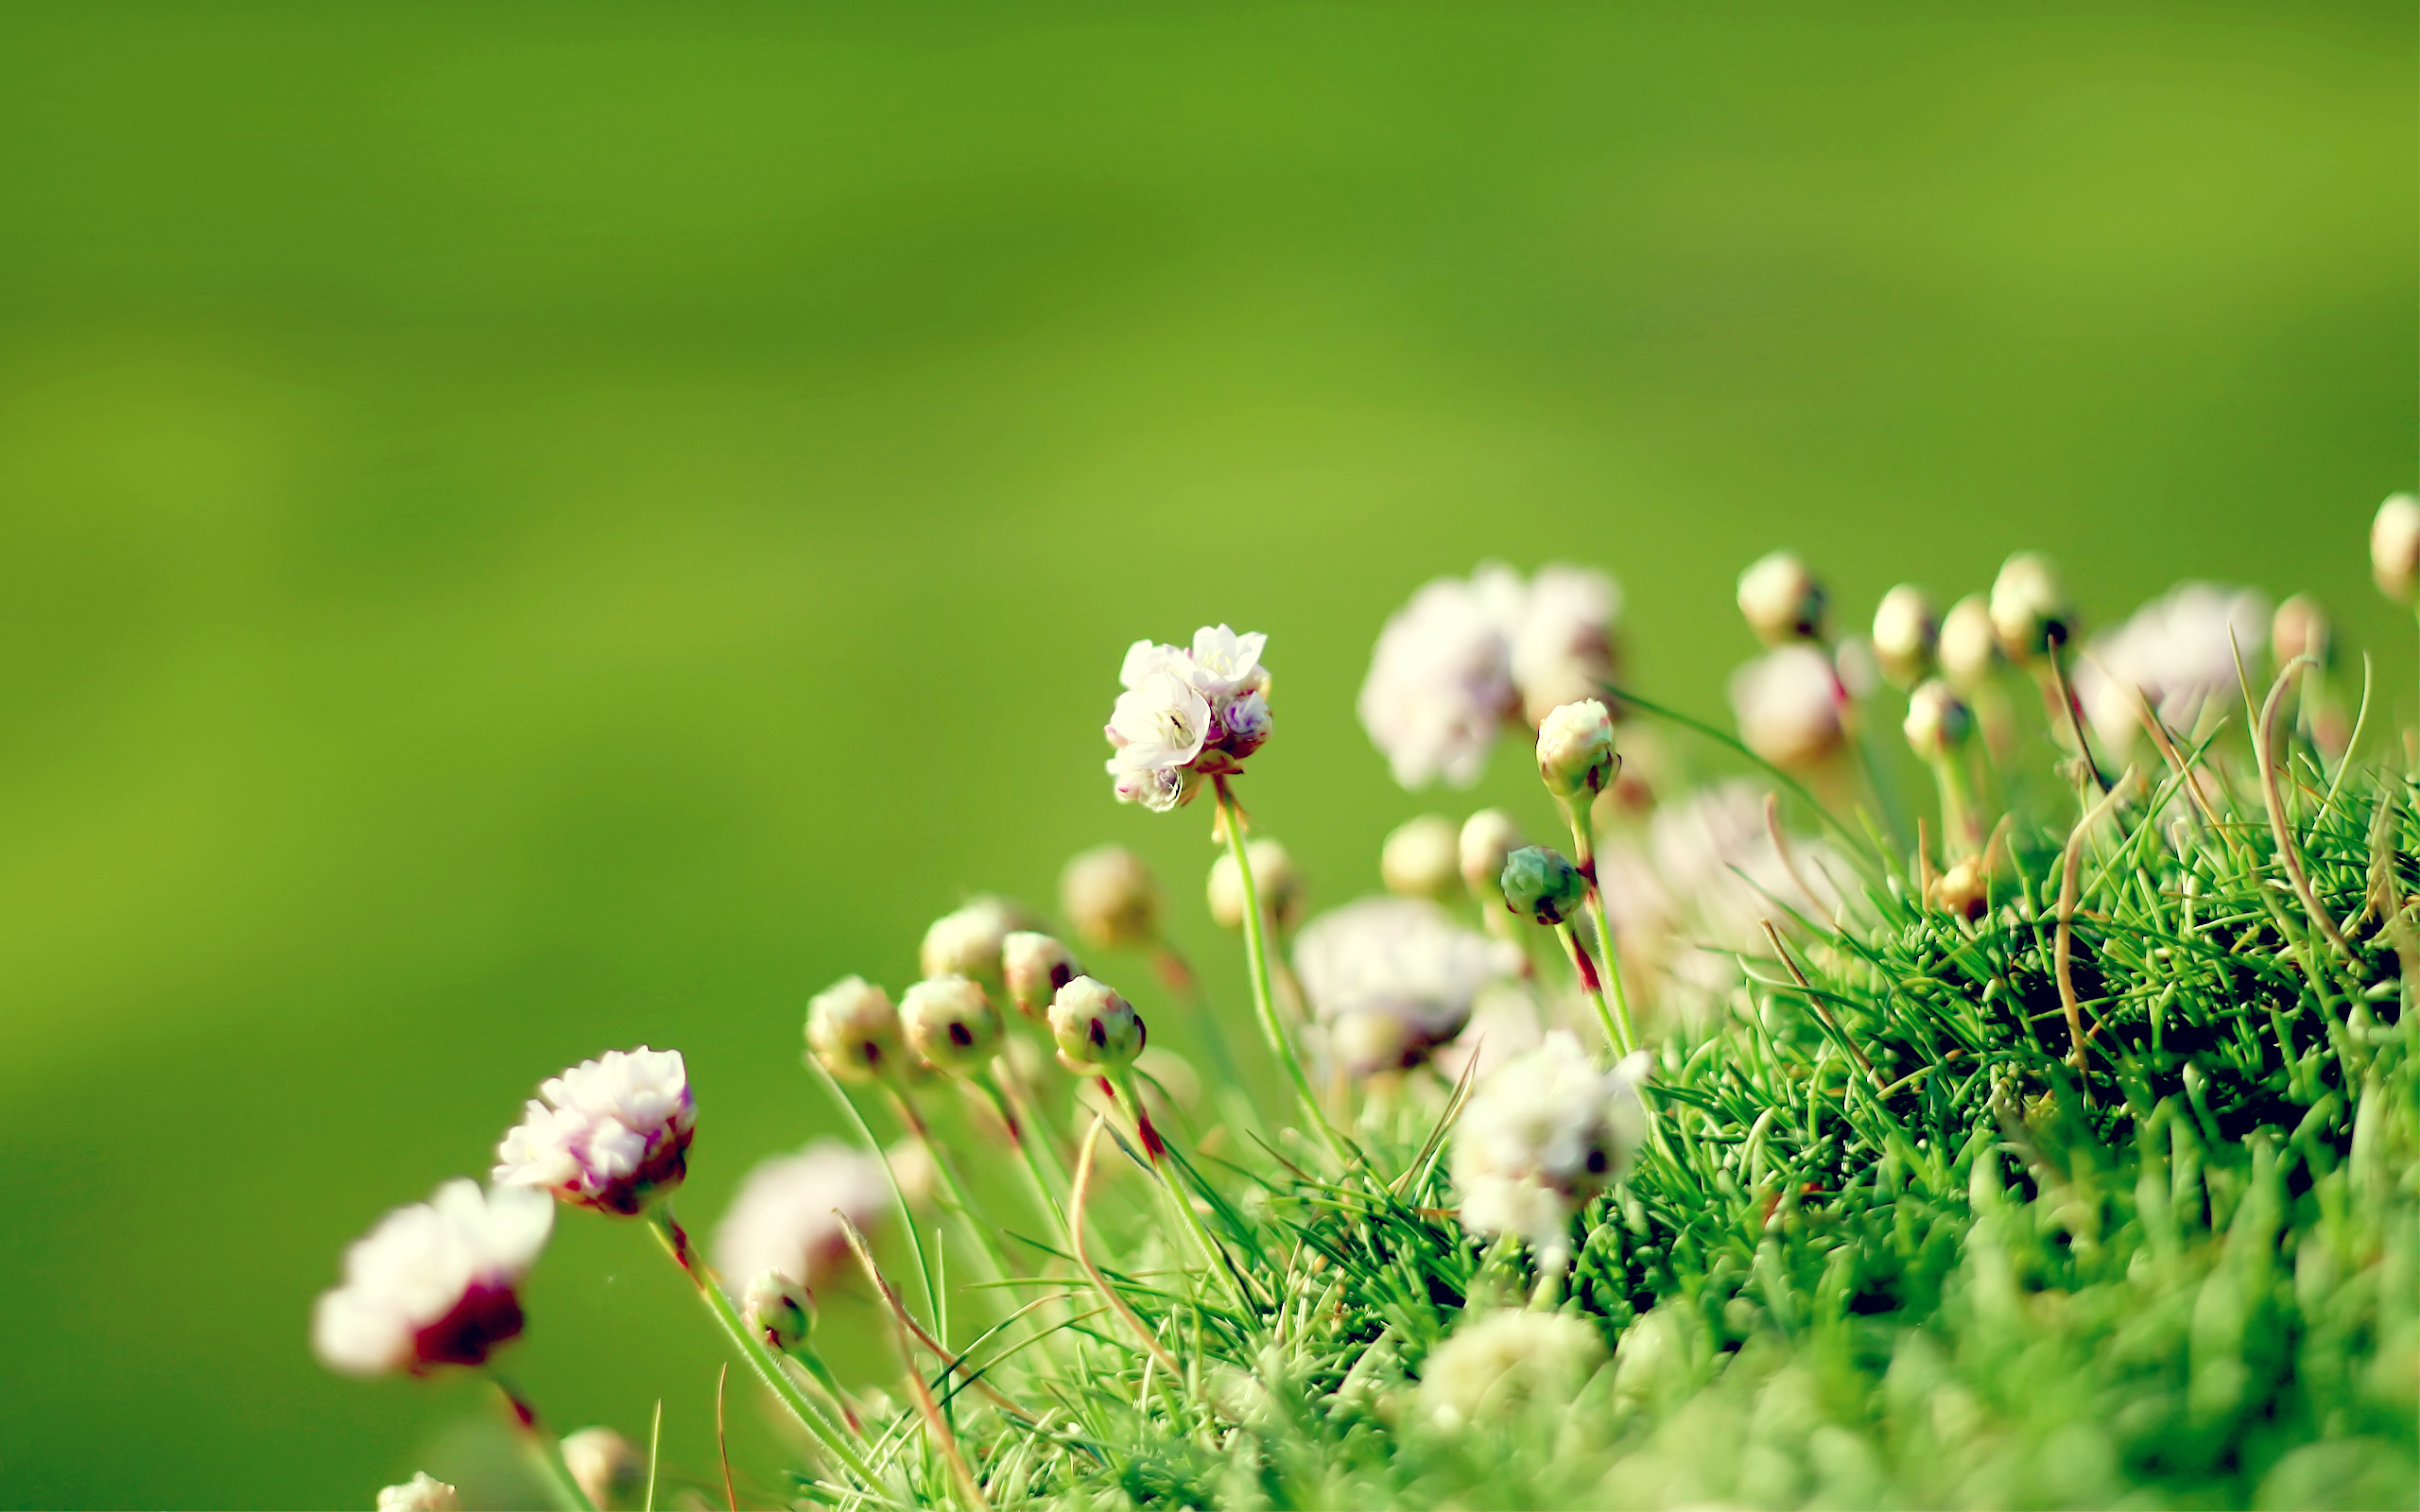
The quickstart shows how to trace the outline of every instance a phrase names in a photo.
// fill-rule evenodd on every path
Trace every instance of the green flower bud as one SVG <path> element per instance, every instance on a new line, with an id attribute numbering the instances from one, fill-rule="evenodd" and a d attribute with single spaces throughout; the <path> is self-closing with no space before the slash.
<path id="1" fill-rule="evenodd" d="M 1081 972 L 1064 945 L 1050 936 L 1033 931 L 1016 931 L 1004 937 L 1001 955 L 1006 988 L 1011 1001 L 1028 1018 L 1041 1018 L 1058 990 Z"/>
<path id="2" fill-rule="evenodd" d="M 978 983 L 960 975 L 944 975 L 922 980 L 908 989 L 900 1005 L 900 1018 L 909 1047 L 933 1068 L 954 1075 L 969 1075 L 992 1057 L 1003 1032 L 999 1015 Z"/>
<path id="3" fill-rule="evenodd" d="M 1507 858 L 1499 880 L 1508 909 L 1542 924 L 1554 925 L 1565 922 L 1578 912 L 1586 891 L 1585 882 L 1571 862 L 1552 847 L 1528 847 L 1512 851 Z"/>
<path id="4" fill-rule="evenodd" d="M 778 1270 L 769 1269 L 757 1276 L 747 1287 L 742 1311 L 747 1327 L 763 1342 L 777 1352 L 795 1353 L 806 1344 L 813 1331 L 814 1310 L 811 1293 Z"/>
<path id="5" fill-rule="evenodd" d="M 1536 749 L 1541 777 L 1549 792 L 1561 800 L 1592 799 L 1610 785 L 1620 767 L 1609 711 L 1601 701 L 1591 698 L 1559 706 L 1540 725 Z"/>
<path id="6" fill-rule="evenodd" d="M 1058 990 L 1047 1011 L 1052 1034 L 1063 1058 L 1076 1068 L 1108 1070 L 1128 1067 L 1142 1051 L 1148 1039 L 1146 1026 L 1130 1003 L 1106 985 L 1089 976 L 1078 976 Z"/>
<path id="7" fill-rule="evenodd" d="M 883 1076 L 904 1069 L 906 1057 L 898 1011 L 881 988 L 852 974 L 811 999 L 804 1031 L 811 1053 L 835 1078 L 862 1081 Z"/>

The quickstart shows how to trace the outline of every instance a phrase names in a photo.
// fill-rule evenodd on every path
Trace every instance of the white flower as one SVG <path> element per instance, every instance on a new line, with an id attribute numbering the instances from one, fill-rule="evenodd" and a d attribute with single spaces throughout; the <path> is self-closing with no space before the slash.
<path id="1" fill-rule="evenodd" d="M 1616 651 L 1615 630 L 1621 604 L 1620 590 L 1605 573 L 1551 562 L 1541 566 L 1530 581 L 1511 647 L 1510 669 L 1529 724 L 1539 725 L 1554 708 L 1584 699 L 1602 699 L 1615 674 Z"/>
<path id="2" fill-rule="evenodd" d="M 1465 1318 L 1453 1335 L 1430 1353 L 1421 1366 L 1420 1405 L 1432 1423 L 1451 1430 L 1475 1421 L 1509 1417 L 1530 1407 L 1559 1408 L 1568 1404 L 1608 1356 L 1600 1333 L 1586 1319 L 1564 1314 L 1515 1310 L 1499 1310 Z"/>
<path id="3" fill-rule="evenodd" d="M 862 1230 L 871 1230 L 890 1196 L 880 1160 L 837 1141 L 821 1139 L 794 1155 L 770 1158 L 758 1163 L 743 1181 L 714 1233 L 713 1251 L 719 1274 L 740 1286 L 770 1270 L 811 1289 L 823 1286 L 852 1261 L 845 1235 L 834 1213 L 836 1209 Z"/>
<path id="4" fill-rule="evenodd" d="M 909 1047 L 929 1066 L 955 1075 L 970 1075 L 988 1061 L 999 1045 L 1004 1029 L 1000 1017 L 980 984 L 967 977 L 953 974 L 924 979 L 908 988 L 898 1005 L 901 1023 Z"/>
<path id="5" fill-rule="evenodd" d="M 1330 1027 L 1336 1046 L 1355 1074 L 1397 1067 L 1420 1057 L 1428 1048 L 1451 1039 L 1464 1024 L 1481 987 L 1519 971 L 1519 948 L 1456 925 L 1443 908 L 1425 899 L 1369 897 L 1318 917 L 1304 928 L 1293 952 L 1295 968 L 1317 1019 Z"/>
<path id="6" fill-rule="evenodd" d="M 1109 949 L 1150 943 L 1157 936 L 1160 898 L 1157 883 L 1142 858 L 1124 847 L 1108 845 L 1080 853 L 1068 862 L 1061 876 L 1061 906 L 1080 936 L 1088 944 Z"/>
<path id="7" fill-rule="evenodd" d="M 1108 737 L 1118 749 L 1117 763 L 1136 768 L 1182 767 L 1199 756 L 1209 730 L 1210 702 L 1192 680 L 1172 670 L 1152 672 L 1116 699 L 1107 730 Z"/>
<path id="8" fill-rule="evenodd" d="M 1196 630 L 1191 650 L 1191 674 L 1196 684 L 1207 697 L 1216 700 L 1265 689 L 1269 678 L 1259 662 L 1268 639 L 1264 632 L 1238 634 L 1223 624 Z"/>
<path id="9" fill-rule="evenodd" d="M 319 1297 L 313 1320 L 313 1345 L 320 1360 L 332 1369 L 355 1375 L 423 1371 L 439 1364 L 482 1364 L 493 1348 L 520 1333 L 524 1317 L 514 1292 L 547 1240 L 553 1216 L 553 1204 L 539 1194 L 506 1187 L 485 1192 L 468 1178 L 441 1185 L 430 1201 L 395 1210 L 345 1253 L 343 1283 Z"/>
<path id="10" fill-rule="evenodd" d="M 1383 628 L 1357 704 L 1359 718 L 1403 787 L 1416 788 L 1440 780 L 1465 788 L 1478 781 L 1495 738 L 1517 704 L 1511 662 L 1512 638 L 1522 604 L 1519 578 L 1503 567 L 1483 567 L 1471 579 L 1441 578 L 1423 586 Z"/>
<path id="11" fill-rule="evenodd" d="M 1138 802 L 1155 812 L 1166 812 L 1189 799 L 1202 778 L 1238 772 L 1242 761 L 1267 740 L 1271 727 L 1267 694 L 1270 679 L 1258 661 L 1268 637 L 1259 633 L 1238 634 L 1223 624 L 1198 630 L 1192 650 L 1139 640 L 1129 648 L 1120 667 L 1121 693 L 1105 732 L 1115 752 L 1105 764 L 1119 801 Z"/>
<path id="12" fill-rule="evenodd" d="M 462 1505 L 456 1488 L 450 1484 L 435 1480 L 424 1471 L 416 1473 L 410 1482 L 384 1487 L 377 1494 L 376 1512 L 458 1512 Z"/>
<path id="13" fill-rule="evenodd" d="M 1566 803 L 1584 797 L 1591 800 L 1612 782 L 1620 766 L 1610 713 L 1599 699 L 1589 698 L 1552 709 L 1539 727 L 1536 750 L 1540 777 L 1551 794 Z"/>
<path id="14" fill-rule="evenodd" d="M 1932 679 L 1918 685 L 1911 693 L 1902 730 L 1914 753 L 1926 761 L 1937 761 L 1963 747 L 1972 727 L 1972 713 L 1942 679 Z"/>
<path id="15" fill-rule="evenodd" d="M 2259 593 L 2188 581 L 2139 610 L 2114 631 L 2096 638 L 2072 674 L 2076 695 L 2099 739 L 2116 755 L 2123 756 L 2139 726 L 2137 688 L 2169 728 L 2190 735 L 2214 698 L 2222 704 L 2240 696 L 2237 656 L 2239 649 L 2247 667 L 2256 662 L 2268 637 L 2270 610 Z"/>
<path id="16" fill-rule="evenodd" d="M 1822 841 L 1803 837 L 1793 840 L 1797 876 L 1775 849 L 1763 815 L 1767 792 L 1753 779 L 1740 778 L 1698 789 L 1683 801 L 1659 807 L 1649 827 L 1656 871 L 1672 896 L 1702 919 L 1715 942 L 1726 950 L 1739 949 L 1759 937 L 1758 919 L 1777 917 L 1784 908 L 1806 909 L 1811 902 L 1799 891 L 1800 880 L 1816 892 L 1812 901 L 1827 917 L 1843 899 L 1830 874 L 1837 854 Z M 1609 887 L 1608 907 L 1616 906 Z"/>
<path id="17" fill-rule="evenodd" d="M 631 1052 L 611 1051 L 541 1084 L 542 1100 L 529 1100 L 523 1123 L 509 1132 L 499 1146 L 494 1178 L 503 1185 L 544 1188 L 571 1204 L 626 1215 L 636 1213 L 651 1196 L 678 1186 L 685 1174 L 685 1156 L 695 1125 L 695 1105 L 679 1051 L 653 1052 L 644 1045 Z"/>
<path id="18" fill-rule="evenodd" d="M 1486 1235 L 1516 1234 L 1539 1252 L 1542 1264 L 1560 1264 L 1568 1257 L 1570 1222 L 1583 1201 L 1620 1174 L 1646 1135 L 1648 1115 L 1637 1091 L 1651 1065 L 1646 1052 L 1636 1052 L 1609 1073 L 1597 1068 L 1570 1031 L 1556 1030 L 1537 1048 L 1499 1065 L 1474 1094 L 1455 1128 L 1451 1170 L 1464 1228 Z"/>
<path id="19" fill-rule="evenodd" d="M 1843 734 L 1841 710 L 1846 697 L 1832 662 L 1817 646 L 1802 643 L 1780 645 L 1734 673 L 1730 692 L 1743 742 L 1760 757 L 1785 769 L 1808 766 L 1822 760 L 1840 747 Z"/>

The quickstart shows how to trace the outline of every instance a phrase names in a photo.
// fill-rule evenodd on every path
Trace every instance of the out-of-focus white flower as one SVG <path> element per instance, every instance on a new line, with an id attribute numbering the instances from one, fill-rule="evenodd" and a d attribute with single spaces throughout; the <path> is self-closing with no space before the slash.
<path id="1" fill-rule="evenodd" d="M 1393 830 L 1383 843 L 1380 864 L 1381 878 L 1390 891 L 1404 896 L 1443 900 L 1459 883 L 1459 844 L 1457 829 L 1449 818 L 1434 814 L 1418 816 Z"/>
<path id="2" fill-rule="evenodd" d="M 1299 923 L 1305 905 L 1305 884 L 1287 849 L 1275 838 L 1262 837 L 1246 842 L 1256 893 L 1276 932 L 1288 934 Z M 1207 880 L 1207 904 L 1214 920 L 1223 928 L 1241 929 L 1245 915 L 1241 879 L 1231 852 L 1221 852 L 1213 862 Z"/>
<path id="3" fill-rule="evenodd" d="M 991 1058 L 1003 1035 L 1001 1017 L 979 984 L 965 976 L 945 975 L 921 980 L 907 990 L 900 1005 L 901 1023 L 909 1047 L 931 1067 L 957 1075 L 969 1075 Z"/>
<path id="4" fill-rule="evenodd" d="M 1483 986 L 1474 1001 L 1470 1018 L 1453 1040 L 1432 1053 L 1432 1063 L 1446 1079 L 1458 1082 L 1467 1072 L 1475 1085 L 1512 1057 L 1536 1048 L 1542 1041 L 1544 1031 L 1535 999 L 1526 986 L 1508 978 Z"/>
<path id="5" fill-rule="evenodd" d="M 1540 776 L 1551 795 L 1564 801 L 1591 800 L 1610 785 L 1620 765 L 1610 713 L 1601 700 L 1589 698 L 1552 709 L 1539 728 L 1536 749 Z"/>
<path id="6" fill-rule="evenodd" d="M 1571 1220 L 1582 1203 L 1622 1173 L 1646 1135 L 1648 1113 L 1638 1092 L 1651 1063 L 1646 1052 L 1636 1052 L 1610 1072 L 1598 1069 L 1570 1031 L 1551 1031 L 1539 1047 L 1500 1065 L 1474 1093 L 1455 1128 L 1451 1170 L 1464 1228 L 1487 1235 L 1512 1234 L 1526 1240 L 1539 1253 L 1542 1264 L 1560 1265 L 1569 1255 Z"/>
<path id="7" fill-rule="evenodd" d="M 2053 641 L 2065 645 L 2072 641 L 2076 628 L 2076 611 L 2054 564 L 2040 552 L 2019 552 L 2007 558 L 1996 578 L 1989 598 L 1990 618 L 2003 652 L 2013 660 L 2024 663 L 2043 654 Z"/>
<path id="8" fill-rule="evenodd" d="M 1142 859 L 1128 848 L 1107 845 L 1079 853 L 1068 861 L 1061 876 L 1061 907 L 1085 944 L 1108 950 L 1145 944 L 1156 939 L 1161 901 L 1157 881 Z"/>
<path id="9" fill-rule="evenodd" d="M 1896 687 L 1911 688 L 1930 673 L 1940 638 L 1939 618 L 1930 596 L 1914 585 L 1901 584 L 1889 591 L 1876 608 L 1872 633 L 1872 650 L 1881 671 Z"/>
<path id="10" fill-rule="evenodd" d="M 384 1487 L 378 1493 L 376 1503 L 377 1512 L 459 1512 L 462 1505 L 455 1486 L 433 1479 L 424 1471 L 416 1473 L 410 1482 Z"/>
<path id="11" fill-rule="evenodd" d="M 1105 732 L 1115 752 L 1106 763 L 1117 798 L 1162 813 L 1188 800 L 1203 778 L 1240 771 L 1240 763 L 1268 739 L 1270 725 L 1267 695 L 1270 679 L 1258 661 L 1268 639 L 1260 633 L 1237 634 L 1222 624 L 1198 630 L 1191 650 L 1140 640 L 1131 646 L 1120 668 L 1121 693 Z"/>
<path id="12" fill-rule="evenodd" d="M 1476 1422 L 1503 1419 L 1533 1408 L 1554 1409 L 1568 1405 L 1608 1356 L 1599 1330 L 1582 1317 L 1520 1310 L 1498 1310 L 1465 1318 L 1454 1334 L 1430 1353 L 1421 1367 L 1419 1405 L 1433 1424 L 1450 1430 Z"/>
<path id="13" fill-rule="evenodd" d="M 862 1230 L 871 1231 L 890 1196 L 880 1160 L 837 1141 L 821 1139 L 795 1155 L 769 1158 L 757 1164 L 745 1178 L 716 1229 L 712 1247 L 718 1271 L 737 1284 L 772 1270 L 813 1290 L 828 1283 L 852 1262 L 845 1235 L 834 1215 L 836 1208 Z"/>
<path id="14" fill-rule="evenodd" d="M 920 964 L 924 976 L 965 975 L 996 988 L 1002 983 L 1002 948 L 1007 936 L 1016 931 L 1037 929 L 1041 922 L 1030 911 L 1008 900 L 991 895 L 977 895 L 930 924 L 920 946 Z"/>
<path id="15" fill-rule="evenodd" d="M 1782 549 L 1758 559 L 1742 572 L 1737 582 L 1737 604 L 1752 631 L 1770 647 L 1792 642 L 1820 640 L 1827 596 L 1821 583 L 1795 554 Z"/>
<path id="16" fill-rule="evenodd" d="M 650 1197 L 677 1187 L 685 1175 L 685 1157 L 695 1125 L 695 1104 L 678 1051 L 654 1052 L 643 1045 L 631 1052 L 610 1051 L 541 1084 L 541 1099 L 529 1100 L 523 1122 L 504 1136 L 493 1178 L 503 1185 L 542 1188 L 573 1205 L 626 1215 L 637 1213 Z"/>
<path id="17" fill-rule="evenodd" d="M 1926 761 L 1936 761 L 1963 746 L 1972 729 L 1972 713 L 1944 681 L 1937 679 L 1921 683 L 1912 693 L 1902 730 L 1913 752 Z"/>
<path id="18" fill-rule="evenodd" d="M 2374 578 L 2382 593 L 2396 603 L 2410 603 L 2420 581 L 2420 499 L 2409 493 L 2396 493 L 2384 500 L 2375 517 L 2371 536 L 2371 556 Z"/>
<path id="19" fill-rule="evenodd" d="M 853 974 L 811 998 L 805 1029 L 810 1051 L 829 1073 L 843 1080 L 865 1080 L 891 1074 L 905 1068 L 905 1042 L 896 1009 L 883 988 Z"/>
<path id="20" fill-rule="evenodd" d="M 1318 917 L 1305 927 L 1292 953 L 1296 970 L 1316 1018 L 1326 1026 L 1349 1071 L 1357 1074 L 1409 1064 L 1462 1028 L 1480 988 L 1519 971 L 1519 949 L 1461 927 L 1438 904 L 1424 899 L 1379 897 L 1363 899 Z"/>
<path id="21" fill-rule="evenodd" d="M 1103 1068 L 1121 1068 L 1131 1065 L 1145 1047 L 1148 1032 L 1143 1021 L 1124 996 L 1091 976 L 1077 976 L 1059 989 L 1048 1007 L 1048 1024 L 1063 1063 L 1080 1074 L 1093 1074 Z"/>
<path id="22" fill-rule="evenodd" d="M 1499 905 L 1503 900 L 1501 878 L 1507 857 L 1523 844 L 1518 827 L 1511 816 L 1498 808 L 1477 811 L 1465 821 L 1459 837 L 1459 863 L 1465 886 L 1485 907 Z"/>
<path id="23" fill-rule="evenodd" d="M 323 1365 L 345 1374 L 419 1373 L 438 1365 L 481 1365 L 494 1348 L 520 1333 L 524 1319 L 515 1291 L 550 1234 L 554 1205 L 542 1194 L 508 1187 L 483 1192 L 474 1180 L 458 1179 L 441 1185 L 429 1202 L 394 1210 L 345 1253 L 343 1283 L 319 1297 L 313 1319 L 313 1345 Z"/>
<path id="24" fill-rule="evenodd" d="M 1943 620 L 1937 649 L 1942 673 L 1954 688 L 1970 696 L 2001 667 L 2003 657 L 1986 601 L 1981 595 L 1968 595 L 1955 603 Z"/>
<path id="25" fill-rule="evenodd" d="M 1537 725 L 1555 708 L 1583 699 L 1606 697 L 1605 686 L 1615 676 L 1618 655 L 1615 630 L 1621 604 L 1619 588 L 1602 572 L 1548 562 L 1532 575 L 1511 645 L 1510 669 L 1528 723 Z"/>
<path id="26" fill-rule="evenodd" d="M 1811 644 L 1783 644 L 1737 669 L 1731 682 L 1730 693 L 1743 742 L 1759 756 L 1784 769 L 1802 768 L 1817 764 L 1839 747 L 1843 737 L 1842 708 L 1846 697 L 1830 659 Z"/>
<path id="27" fill-rule="evenodd" d="M 621 1494 L 637 1488 L 645 1468 L 643 1459 L 629 1441 L 610 1427 L 591 1426 L 566 1435 L 560 1445 L 564 1463 L 574 1481 L 596 1508 L 612 1506 Z"/>
<path id="28" fill-rule="evenodd" d="M 2213 698 L 2223 702 L 2240 696 L 2237 654 L 2256 662 L 2269 627 L 2270 606 L 2258 592 L 2188 581 L 2139 610 L 2116 630 L 2097 637 L 2072 674 L 2075 693 L 2099 739 L 2117 754 L 2131 747 L 2139 723 L 2136 690 L 2152 704 L 2164 725 L 2189 734 Z"/>

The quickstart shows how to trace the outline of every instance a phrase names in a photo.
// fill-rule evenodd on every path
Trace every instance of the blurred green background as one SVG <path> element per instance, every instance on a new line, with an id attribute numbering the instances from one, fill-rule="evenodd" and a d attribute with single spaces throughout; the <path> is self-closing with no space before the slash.
<path id="1" fill-rule="evenodd" d="M 17 6 L 0 19 L 0 1092 L 11 1108 L 0 1496 L 9 1505 L 354 1506 L 421 1465 L 482 1453 L 475 1384 L 342 1382 L 308 1357 L 307 1306 L 376 1215 L 485 1160 L 534 1081 L 576 1058 L 641 1040 L 687 1052 L 703 1115 L 685 1211 L 708 1220 L 752 1160 L 830 1125 L 795 1061 L 804 997 L 849 970 L 904 985 L 924 922 L 975 887 L 1046 902 L 1068 851 L 1117 838 L 1155 858 L 1213 989 L 1238 1002 L 1242 975 L 1199 908 L 1207 813 L 1156 819 L 1110 801 L 1099 734 L 1124 644 L 1220 620 L 1270 632 L 1280 729 L 1247 789 L 1330 903 L 1374 885 L 1377 836 L 1412 811 L 1355 724 L 1351 700 L 1382 618 L 1423 578 L 1488 558 L 1601 563 L 1626 585 L 1635 680 L 1704 712 L 1750 644 L 1727 602 L 1739 565 L 1788 542 L 1829 573 L 1848 624 L 1900 577 L 1967 592 L 2014 546 L 2050 547 L 2102 624 L 2185 574 L 2320 592 L 2401 691 L 2414 677 L 2411 627 L 2366 587 L 2366 518 L 2415 472 L 2415 25 L 2410 6 L 1754 7 Z M 715 1340 L 643 1233 L 567 1216 L 531 1290 L 532 1332 L 509 1361 L 554 1416 L 638 1433 L 664 1396 L 667 1458 L 710 1467 Z M 1518 757 L 1500 753 L 1485 791 L 1525 798 Z"/>

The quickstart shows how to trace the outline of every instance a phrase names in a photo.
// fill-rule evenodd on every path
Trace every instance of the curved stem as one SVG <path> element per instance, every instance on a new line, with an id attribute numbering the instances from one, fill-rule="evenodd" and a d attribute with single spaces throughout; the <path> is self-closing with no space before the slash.
<path id="1" fill-rule="evenodd" d="M 1573 841 L 1575 865 L 1586 885 L 1585 903 L 1597 939 L 1598 956 L 1603 967 L 1604 989 L 1594 994 L 1616 1057 L 1627 1055 L 1636 1048 L 1636 1039 L 1627 1002 L 1622 976 L 1597 869 L 1591 821 L 1587 804 L 1576 799 L 1566 799 L 1562 802 Z M 1590 974 L 1582 970 L 1583 983 Z M 1612 1011 L 1606 1012 L 1608 998 Z"/>
<path id="2" fill-rule="evenodd" d="M 1286 1028 L 1278 1019 L 1274 1005 L 1263 916 L 1243 834 L 1242 816 L 1226 776 L 1213 778 L 1217 801 L 1231 854 L 1236 866 L 1243 904 L 1243 928 L 1255 1011 L 1264 1035 L 1283 1066 L 1311 1124 L 1340 1162 L 1350 1165 L 1353 1158 L 1345 1143 L 1326 1119 Z"/>
<path id="3" fill-rule="evenodd" d="M 491 1367 L 485 1372 L 503 1399 L 526 1451 L 562 1505 L 576 1512 L 596 1512 L 594 1503 L 570 1472 L 562 1453 L 560 1440 L 545 1429 L 532 1402 L 507 1378 Z"/>

